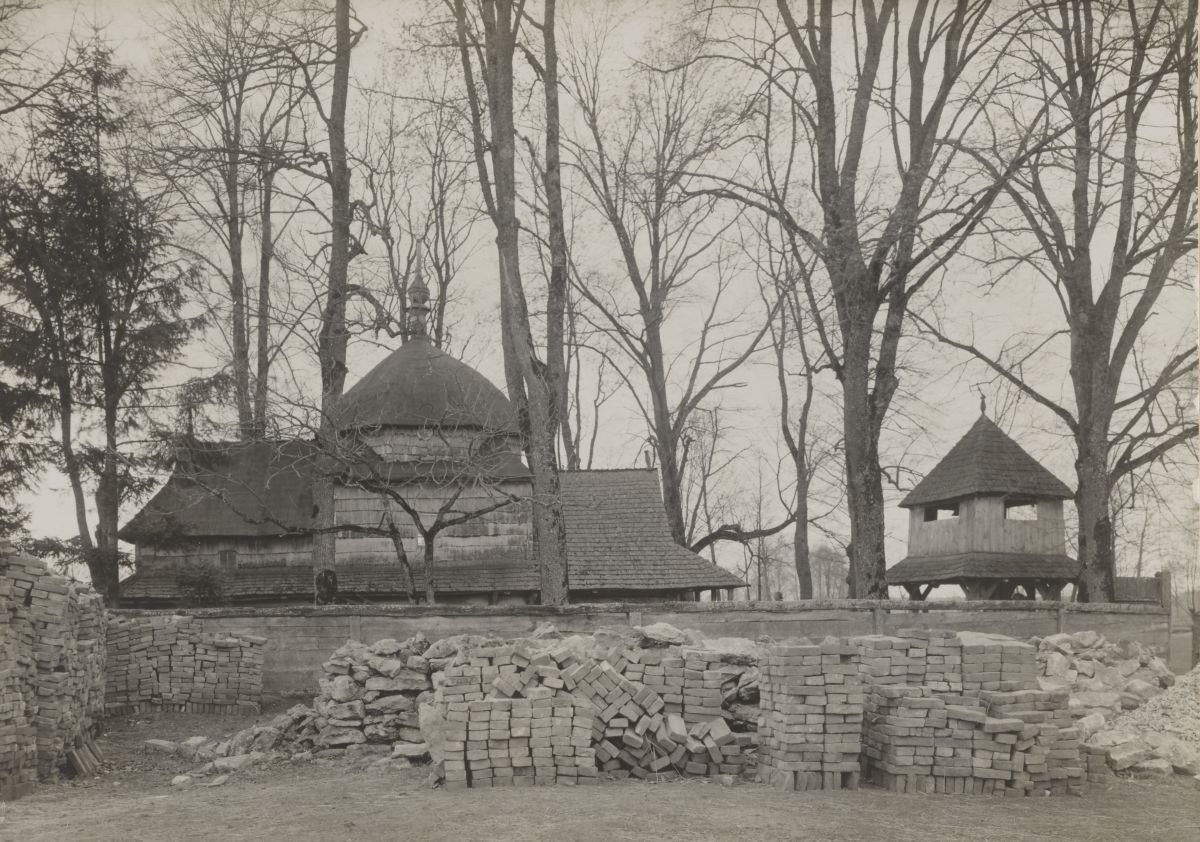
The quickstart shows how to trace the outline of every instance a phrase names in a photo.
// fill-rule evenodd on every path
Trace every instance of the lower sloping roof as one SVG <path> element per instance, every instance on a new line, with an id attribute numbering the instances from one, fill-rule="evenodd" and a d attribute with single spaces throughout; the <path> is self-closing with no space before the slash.
<path id="1" fill-rule="evenodd" d="M 743 580 L 672 540 L 662 500 L 656 469 L 628 469 L 566 472 L 560 475 L 569 564 L 569 581 L 571 589 L 592 590 L 663 589 L 694 589 L 747 587 Z"/>
<path id="2" fill-rule="evenodd" d="M 1074 581 L 1080 574 L 1080 562 L 1065 555 L 1043 555 L 1003 553 L 975 552 L 931 557 L 908 557 L 886 571 L 888 585 L 944 583 L 978 579 L 1029 579 Z"/>

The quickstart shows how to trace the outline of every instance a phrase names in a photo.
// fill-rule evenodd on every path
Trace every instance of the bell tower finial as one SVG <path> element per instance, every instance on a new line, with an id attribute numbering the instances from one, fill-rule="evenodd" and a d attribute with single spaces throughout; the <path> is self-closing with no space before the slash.
<path id="1" fill-rule="evenodd" d="M 407 290 L 408 303 L 407 312 L 407 332 L 410 339 L 427 337 L 427 324 L 430 311 L 429 301 L 430 297 L 429 290 L 423 279 L 422 264 L 422 242 L 418 239 L 415 247 L 416 251 L 414 261 L 414 277 Z"/>

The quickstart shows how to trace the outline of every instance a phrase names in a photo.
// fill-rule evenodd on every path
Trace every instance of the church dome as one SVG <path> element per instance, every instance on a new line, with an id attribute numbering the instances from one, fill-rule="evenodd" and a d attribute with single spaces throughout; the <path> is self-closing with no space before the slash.
<path id="1" fill-rule="evenodd" d="M 515 434 L 517 430 L 514 409 L 503 393 L 479 372 L 440 350 L 424 336 L 416 336 L 386 357 L 344 394 L 338 405 L 338 428 L 344 430 L 385 427 L 440 427 L 478 429 Z"/>

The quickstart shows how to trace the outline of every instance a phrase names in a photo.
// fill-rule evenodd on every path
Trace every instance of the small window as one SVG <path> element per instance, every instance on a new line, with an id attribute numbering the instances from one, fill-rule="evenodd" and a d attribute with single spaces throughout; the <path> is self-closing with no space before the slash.
<path id="1" fill-rule="evenodd" d="M 1005 519 L 1017 521 L 1034 521 L 1038 520 L 1037 506 L 1035 502 L 1026 500 L 1012 500 L 1010 501 L 1005 501 Z"/>
<path id="2" fill-rule="evenodd" d="M 233 570 L 237 568 L 237 551 L 232 549 L 228 549 L 219 551 L 219 565 L 222 570 Z"/>
<path id="3" fill-rule="evenodd" d="M 924 521 L 929 522 L 959 518 L 959 505 L 955 503 L 926 507 L 924 511 Z"/>

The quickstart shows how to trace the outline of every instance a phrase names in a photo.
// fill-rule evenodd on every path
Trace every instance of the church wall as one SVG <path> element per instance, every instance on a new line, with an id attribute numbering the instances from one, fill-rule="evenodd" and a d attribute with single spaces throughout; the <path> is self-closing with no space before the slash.
<path id="1" fill-rule="evenodd" d="M 518 446 L 514 437 L 502 444 L 493 440 L 494 433 L 483 430 L 446 431 L 432 429 L 387 428 L 374 433 L 362 435 L 362 439 L 383 459 L 390 462 L 407 462 L 434 459 L 452 459 L 465 463 L 482 452 L 495 452 L 498 445 L 515 452 Z"/>
<path id="2" fill-rule="evenodd" d="M 436 557 L 440 560 L 487 561 L 502 552 L 524 552 L 531 546 L 532 534 L 528 482 L 503 483 L 503 491 L 526 498 L 440 532 L 435 541 Z M 424 552 L 418 532 L 410 516 L 393 501 L 385 499 L 377 493 L 354 487 L 338 487 L 336 494 L 336 517 L 338 523 L 375 527 L 384 522 L 384 512 L 390 509 L 411 562 L 419 560 Z M 337 564 L 396 564 L 395 551 L 390 537 L 339 531 L 336 547 Z M 401 488 L 406 502 L 420 513 L 422 523 L 429 525 L 435 521 L 438 509 L 453 492 L 452 487 L 430 483 L 405 483 Z M 481 510 L 503 499 L 503 494 L 493 488 L 475 487 L 463 490 L 454 506 L 455 514 Z"/>
<path id="3" fill-rule="evenodd" d="M 137 547 L 135 558 L 137 570 L 172 568 L 177 569 L 193 563 L 221 567 L 221 551 L 234 551 L 235 555 L 233 562 L 237 568 L 246 569 L 264 567 L 311 566 L 312 560 L 311 538 L 304 536 L 277 537 L 206 538 L 167 545 L 141 545 Z"/>

